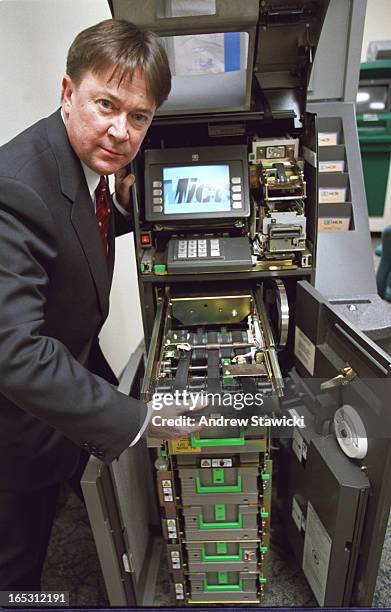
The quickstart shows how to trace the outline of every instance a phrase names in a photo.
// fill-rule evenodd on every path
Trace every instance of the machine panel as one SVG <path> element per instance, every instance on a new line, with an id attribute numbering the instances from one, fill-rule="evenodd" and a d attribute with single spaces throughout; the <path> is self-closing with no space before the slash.
<path id="1" fill-rule="evenodd" d="M 175 77 L 174 97 L 151 126 L 139 157 L 131 168 L 137 179 L 132 189 L 135 244 L 148 357 L 141 396 L 154 402 L 157 416 L 164 417 L 164 403 L 208 394 L 209 406 L 197 414 L 205 426 L 200 433 L 172 440 L 148 439 L 148 451 L 156 488 L 160 527 L 167 554 L 172 603 L 229 606 L 263 604 L 269 581 L 282 592 L 287 586 L 270 572 L 269 557 L 277 539 L 282 540 L 288 556 L 293 552 L 319 605 L 370 605 L 391 498 L 386 476 L 391 464 L 391 451 L 387 437 L 378 433 L 388 427 L 387 405 L 390 359 L 328 304 L 304 279 L 314 282 L 318 231 L 318 202 L 332 212 L 337 205 L 348 210 L 353 189 L 348 179 L 351 163 L 335 130 L 323 126 L 318 154 L 317 116 L 304 112 L 309 72 L 328 1 L 270 0 L 238 8 L 231 2 L 217 1 L 217 14 L 199 15 L 196 28 L 173 2 L 161 2 L 155 16 L 153 2 L 113 2 L 121 17 L 152 26 L 162 34 L 171 59 L 176 62 L 185 34 L 213 35 L 221 14 L 221 36 L 215 45 L 232 40 L 224 34 L 239 34 L 239 69 L 241 58 L 252 51 L 246 65 L 246 105 L 238 113 L 229 89 L 226 108 L 213 109 L 208 103 L 195 111 L 187 99 L 175 116 L 178 89 Z M 239 76 L 224 59 L 224 75 L 196 75 L 196 82 L 233 83 Z M 338 271 L 344 264 L 336 250 L 326 256 Z M 271 529 L 273 514 L 284 517 Z M 215 58 L 203 48 L 212 65 Z M 142 569 L 143 558 L 134 565 Z M 288 416 L 296 425 L 286 425 Z"/>

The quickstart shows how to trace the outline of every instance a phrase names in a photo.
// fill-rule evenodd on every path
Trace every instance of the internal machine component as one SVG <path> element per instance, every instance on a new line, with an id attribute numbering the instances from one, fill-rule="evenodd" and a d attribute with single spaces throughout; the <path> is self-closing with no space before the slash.
<path id="1" fill-rule="evenodd" d="M 225 433 L 220 426 L 205 435 L 171 441 L 162 449 L 156 463 L 159 500 L 162 511 L 163 534 L 167 544 L 168 562 L 178 604 L 217 603 L 231 604 L 248 603 L 258 603 L 266 583 L 268 574 L 267 563 L 270 541 L 271 480 L 272 466 L 269 456 L 269 440 L 266 428 L 240 428 L 236 433 L 229 429 Z"/>
<path id="2" fill-rule="evenodd" d="M 161 275 L 171 274 L 231 272 L 256 272 L 263 269 L 309 268 L 312 264 L 312 241 L 308 239 L 308 226 L 306 209 L 307 185 L 304 175 L 304 162 L 299 157 L 299 138 L 279 137 L 271 139 L 261 139 L 254 135 L 250 142 L 250 153 L 247 145 L 238 145 L 167 149 L 149 149 L 145 151 L 145 218 L 139 242 L 141 271 L 145 274 L 155 273 Z M 307 205 L 315 209 L 315 201 Z"/>
<path id="3" fill-rule="evenodd" d="M 260 258 L 272 259 L 281 258 L 298 263 L 303 267 L 311 266 L 312 259 L 306 245 L 307 234 L 306 230 L 307 222 L 305 210 L 305 201 L 307 197 L 306 184 L 304 177 L 304 162 L 299 159 L 299 138 L 280 138 L 274 139 L 254 139 L 252 145 L 252 151 L 249 156 L 249 160 L 252 165 L 250 171 L 252 178 L 253 196 L 257 205 L 258 215 L 257 231 L 254 242 L 254 250 Z"/>
<path id="4" fill-rule="evenodd" d="M 272 334 L 258 290 L 253 293 L 210 296 L 206 295 L 190 297 L 171 297 L 165 322 L 162 347 L 157 370 L 155 392 L 190 391 L 201 391 L 205 393 L 220 393 L 224 391 L 231 393 L 259 390 L 273 392 L 280 396 L 282 392 L 282 381 Z"/>
<path id="5" fill-rule="evenodd" d="M 273 338 L 261 295 L 261 286 L 254 291 L 219 295 L 185 296 L 168 295 L 161 305 L 161 316 L 155 336 L 157 353 L 148 368 L 151 382 L 149 392 L 162 399 L 176 392 L 183 398 L 200 393 L 208 398 L 206 425 L 201 433 L 160 445 L 155 465 L 164 536 L 167 544 L 169 564 L 178 603 L 259 603 L 267 578 L 267 561 L 270 542 L 271 482 L 272 469 L 268 428 L 255 423 L 257 415 L 272 411 L 275 406 L 275 397 L 282 394 L 282 381 Z"/>

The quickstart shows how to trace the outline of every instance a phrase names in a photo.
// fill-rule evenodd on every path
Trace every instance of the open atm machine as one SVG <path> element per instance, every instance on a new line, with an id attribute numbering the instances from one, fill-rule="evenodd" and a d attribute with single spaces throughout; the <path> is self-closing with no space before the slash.
<path id="1" fill-rule="evenodd" d="M 83 487 L 111 605 L 151 605 L 157 574 L 165 571 L 172 596 L 170 603 L 180 605 L 262 605 L 267 589 L 287 589 L 281 577 L 269 571 L 268 560 L 277 539 L 302 570 L 319 606 L 371 605 L 390 505 L 391 489 L 388 482 L 391 460 L 389 397 L 391 359 L 314 289 L 318 224 L 318 149 L 317 116 L 305 111 L 309 74 L 329 1 L 325 0 L 246 0 L 245 4 L 222 0 L 198 2 L 112 0 L 113 14 L 158 32 L 167 48 L 173 74 L 173 91 L 154 120 L 133 168 L 137 178 L 133 191 L 134 236 L 147 359 L 140 348 L 132 357 L 124 376 L 127 391 L 146 397 L 203 393 L 212 399 L 203 413 L 209 422 L 201 433 L 168 442 L 150 439 L 125 452 L 109 469 L 93 458 L 86 471 Z"/>

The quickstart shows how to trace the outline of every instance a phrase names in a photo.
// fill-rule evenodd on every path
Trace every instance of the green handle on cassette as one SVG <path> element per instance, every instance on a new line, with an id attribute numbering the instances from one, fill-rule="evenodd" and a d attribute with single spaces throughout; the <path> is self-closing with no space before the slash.
<path id="1" fill-rule="evenodd" d="M 199 476 L 196 476 L 196 493 L 229 493 L 242 492 L 242 476 L 238 474 L 237 485 L 218 485 L 220 486 L 212 485 L 201 485 L 200 478 Z"/>
<path id="2" fill-rule="evenodd" d="M 228 554 L 207 555 L 204 548 L 202 548 L 201 553 L 201 557 L 203 562 L 220 562 L 239 561 L 243 561 L 243 549 L 240 549 L 240 553 L 236 555 Z"/>
<path id="3" fill-rule="evenodd" d="M 206 579 L 205 579 L 203 585 L 204 583 L 204 591 L 207 592 L 215 591 L 225 592 L 229 592 L 233 591 L 237 592 L 239 591 L 243 591 L 243 582 L 241 579 L 238 584 L 227 584 L 225 585 L 221 584 L 217 584 L 209 585 Z"/>
<path id="4" fill-rule="evenodd" d="M 240 436 L 236 438 L 216 438 L 218 439 L 210 438 L 196 438 L 194 433 L 191 434 L 191 447 L 208 447 L 231 446 L 242 446 L 245 444 L 244 431 L 241 427 Z"/>
<path id="5" fill-rule="evenodd" d="M 219 529 L 228 529 L 243 528 L 243 517 L 241 513 L 239 513 L 238 521 L 232 522 L 219 521 L 217 522 L 204 522 L 202 515 L 198 513 L 198 520 L 199 528 L 204 530 Z"/>

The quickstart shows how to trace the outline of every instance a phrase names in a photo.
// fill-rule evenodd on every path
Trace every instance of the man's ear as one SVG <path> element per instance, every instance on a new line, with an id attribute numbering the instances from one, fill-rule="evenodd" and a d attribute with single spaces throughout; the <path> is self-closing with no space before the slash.
<path id="1" fill-rule="evenodd" d="M 72 97 L 75 87 L 73 82 L 70 76 L 66 74 L 62 80 L 62 107 L 65 117 L 69 114 L 72 104 Z"/>

